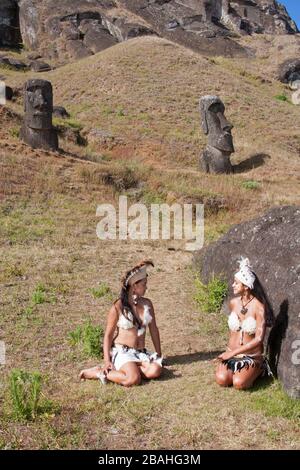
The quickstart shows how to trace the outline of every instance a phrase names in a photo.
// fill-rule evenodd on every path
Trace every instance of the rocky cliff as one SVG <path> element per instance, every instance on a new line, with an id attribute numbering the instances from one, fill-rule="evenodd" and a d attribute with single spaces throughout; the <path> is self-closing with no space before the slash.
<path id="1" fill-rule="evenodd" d="M 296 25 L 289 16 L 285 8 L 273 0 L 138 0 L 62 0 L 58 2 L 54 0 L 1 0 L 0 11 L 0 46 L 18 46 L 21 42 L 30 50 L 39 50 L 47 57 L 64 60 L 79 58 L 96 53 L 121 41 L 141 35 L 154 34 L 164 37 L 206 54 L 240 55 L 246 53 L 233 39 L 239 35 L 258 33 L 279 34 L 293 34 L 298 32 Z"/>

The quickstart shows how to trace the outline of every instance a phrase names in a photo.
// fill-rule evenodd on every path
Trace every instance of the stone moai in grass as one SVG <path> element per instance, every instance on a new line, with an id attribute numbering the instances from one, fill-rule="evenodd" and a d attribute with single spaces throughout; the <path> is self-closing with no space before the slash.
<path id="1" fill-rule="evenodd" d="M 32 79 L 25 82 L 24 93 L 24 102 L 25 114 L 20 134 L 21 139 L 26 143 L 33 148 L 39 148 L 53 151 L 58 150 L 58 137 L 57 132 L 52 123 L 53 103 L 53 97 L 52 86 L 49 81 L 37 79 Z"/>
<path id="2" fill-rule="evenodd" d="M 206 136 L 208 134 L 208 143 L 200 158 L 200 166 L 202 170 L 208 173 L 232 173 L 233 169 L 230 160 L 230 156 L 234 151 L 233 141 L 231 131 L 233 127 L 227 120 L 224 114 L 225 110 L 225 106 L 218 96 L 207 95 L 202 97 L 200 100 L 200 108 L 202 128 Z"/>

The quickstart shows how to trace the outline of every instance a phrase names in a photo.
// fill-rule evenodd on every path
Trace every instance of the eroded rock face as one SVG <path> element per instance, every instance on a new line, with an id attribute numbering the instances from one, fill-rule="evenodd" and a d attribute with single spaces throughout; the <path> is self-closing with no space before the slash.
<path id="1" fill-rule="evenodd" d="M 23 42 L 28 49 L 41 51 L 45 57 L 58 58 L 64 61 L 88 56 L 122 41 L 141 35 L 156 34 L 207 55 L 246 56 L 246 51 L 234 41 L 234 35 L 239 34 L 266 33 L 275 34 L 296 33 L 297 28 L 284 7 L 273 0 L 162 0 L 121 0 L 117 2 L 109 0 L 29 0 L 2 0 L 0 8 L 0 29 L 2 40 L 12 44 L 20 41 L 19 29 L 12 30 L 10 24 L 19 22 Z"/>
<path id="2" fill-rule="evenodd" d="M 139 3 L 134 0 L 121 0 L 121 3 L 142 16 L 146 16 L 148 20 L 152 17 L 155 22 L 159 23 L 163 20 L 166 29 L 173 28 L 181 28 L 187 31 L 192 31 L 198 34 L 205 36 L 213 32 L 218 35 L 226 35 L 226 29 L 242 33 L 252 34 L 254 32 L 275 34 L 294 33 L 298 32 L 296 24 L 292 21 L 284 7 L 273 0 L 237 0 L 233 1 L 225 0 L 142 0 Z"/>
<path id="3" fill-rule="evenodd" d="M 0 5 L 0 47 L 17 47 L 21 44 L 22 40 L 20 32 L 19 19 L 19 10 L 17 0 L 1 0 Z"/>
<path id="4" fill-rule="evenodd" d="M 106 0 L 63 0 L 59 2 L 52 0 L 19 0 L 20 8 L 20 22 L 23 41 L 28 48 L 34 50 L 42 50 L 44 55 L 54 59 L 58 58 L 63 60 L 74 59 L 79 59 L 96 53 L 120 42 L 136 36 L 155 33 L 143 24 L 133 23 L 125 16 L 115 16 L 108 13 L 117 6 L 114 1 Z"/>
<path id="5" fill-rule="evenodd" d="M 238 31 L 250 34 L 254 33 L 277 34 L 293 34 L 299 31 L 298 30 L 296 24 L 289 16 L 285 7 L 273 0 L 236 0 L 228 2 L 228 7 L 223 12 L 222 22 L 232 28 Z"/>
<path id="6" fill-rule="evenodd" d="M 267 342 L 269 350 L 269 355 L 273 368 L 277 370 L 278 376 L 287 392 L 291 397 L 300 398 L 300 260 L 300 206 L 285 206 L 274 208 L 263 216 L 251 221 L 235 226 L 225 235 L 216 242 L 201 250 L 195 257 L 195 262 L 204 281 L 208 281 L 213 273 L 224 276 L 230 287 L 238 265 L 237 262 L 241 256 L 247 256 L 265 289 L 276 317 L 275 325 L 268 333 Z"/>

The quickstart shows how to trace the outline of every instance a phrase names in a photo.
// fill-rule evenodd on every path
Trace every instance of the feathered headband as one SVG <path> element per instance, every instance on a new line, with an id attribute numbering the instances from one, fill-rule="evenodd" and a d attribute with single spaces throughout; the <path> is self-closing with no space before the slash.
<path id="1" fill-rule="evenodd" d="M 240 261 L 238 261 L 240 268 L 239 266 L 239 270 L 235 275 L 235 276 L 238 280 L 251 289 L 253 289 L 255 280 L 255 274 L 253 271 L 252 267 L 248 258 L 244 258 L 242 257 Z"/>
<path id="2" fill-rule="evenodd" d="M 150 266 L 154 267 L 152 260 L 144 260 L 132 269 L 129 273 L 125 278 L 123 282 L 125 287 L 130 286 L 131 286 L 135 283 L 147 277 L 147 267 Z"/>

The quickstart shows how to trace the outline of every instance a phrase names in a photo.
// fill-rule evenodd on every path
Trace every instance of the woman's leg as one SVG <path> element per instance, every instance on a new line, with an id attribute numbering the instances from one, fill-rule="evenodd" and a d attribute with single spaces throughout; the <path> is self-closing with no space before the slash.
<path id="1" fill-rule="evenodd" d="M 221 386 L 231 386 L 233 383 L 233 373 L 229 368 L 228 370 L 226 364 L 221 363 L 217 366 L 215 378 L 216 376 L 216 382 Z"/>
<path id="2" fill-rule="evenodd" d="M 128 362 L 121 367 L 119 371 L 113 370 L 109 371 L 107 375 L 108 380 L 121 385 L 128 387 L 135 385 L 139 385 L 141 382 L 141 374 L 138 365 L 138 363 L 134 362 Z"/>
<path id="3" fill-rule="evenodd" d="M 142 362 L 139 368 L 140 368 L 141 373 L 143 378 L 150 379 L 154 379 L 159 378 L 162 372 L 162 368 L 159 364 L 152 362 L 153 363 L 147 362 Z"/>
<path id="4" fill-rule="evenodd" d="M 259 366 L 251 367 L 251 365 L 248 369 L 244 368 L 239 371 L 235 372 L 233 376 L 233 385 L 235 389 L 237 389 L 241 390 L 251 388 L 254 382 L 262 373 L 263 372 L 260 366 L 258 365 Z"/>

